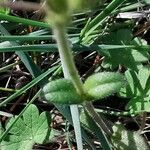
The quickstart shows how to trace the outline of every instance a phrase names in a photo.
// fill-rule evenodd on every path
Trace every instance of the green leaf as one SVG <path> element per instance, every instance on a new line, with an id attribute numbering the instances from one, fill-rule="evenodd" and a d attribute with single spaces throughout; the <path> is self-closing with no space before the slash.
<path id="1" fill-rule="evenodd" d="M 19 118 L 17 121 L 10 130 L 8 135 L 6 137 L 1 143 L 1 150 L 31 150 L 34 144 L 36 143 L 41 144 L 46 141 L 50 133 L 50 127 L 49 129 L 50 121 L 50 116 L 48 113 L 44 112 L 39 115 L 39 112 L 36 106 L 32 104 L 26 109 L 26 110 L 23 115 L 23 118 Z M 11 118 L 13 119 L 10 119 L 6 127 L 6 129 L 9 127 L 15 118 Z"/>
<path id="2" fill-rule="evenodd" d="M 124 87 L 121 89 L 119 95 L 120 93 L 120 96 L 128 98 L 132 98 L 137 95 L 139 95 L 139 90 L 138 90 L 140 87 L 140 85 L 138 89 L 138 80 L 137 73 L 133 71 L 129 70 L 128 69 L 125 73 L 126 78 L 128 83 L 126 87 Z M 136 87 L 135 85 L 136 83 Z"/>
<path id="3" fill-rule="evenodd" d="M 126 98 L 131 98 L 131 99 L 127 105 L 127 109 L 131 110 L 130 111 L 130 112 L 137 113 L 144 112 L 142 111 L 150 112 L 150 67 L 146 66 L 142 68 L 137 73 L 133 71 L 129 70 L 126 71 L 125 74 L 128 84 L 126 87 L 121 89 L 119 95 Z"/>
<path id="4" fill-rule="evenodd" d="M 101 50 L 99 52 L 100 54 L 105 56 L 105 58 L 102 64 L 104 68 L 110 66 L 108 67 L 115 68 L 119 66 L 117 65 L 122 65 L 133 70 L 138 71 L 138 67 L 139 63 L 148 61 L 150 57 L 149 53 L 143 50 L 142 48 L 137 50 L 135 47 L 135 49 L 131 48 L 125 48 L 123 49 L 109 49 L 102 53 Z M 145 43 L 140 39 L 135 38 L 133 41 L 132 38 L 133 38 L 131 30 L 127 29 L 120 29 L 116 31 L 109 34 L 104 35 L 101 39 L 99 39 L 103 44 L 118 45 L 134 45 L 138 46 L 142 45 L 146 45 L 146 43 Z"/>
<path id="5" fill-rule="evenodd" d="M 107 72 L 101 72 L 103 73 L 98 73 L 91 76 L 85 81 L 84 86 L 85 92 L 90 96 L 95 99 L 101 99 L 114 93 L 118 92 L 123 85 L 124 87 L 125 81 L 124 77 L 120 74 L 119 73 Z"/>
<path id="6" fill-rule="evenodd" d="M 112 139 L 112 142 L 114 146 L 115 150 L 149 150 L 150 148 L 146 142 L 146 141 L 143 136 L 139 133 L 141 132 L 134 132 L 126 130 L 121 124 L 116 124 L 113 126 L 113 130 L 114 132 L 111 139 Z"/>
<path id="7" fill-rule="evenodd" d="M 142 67 L 138 72 L 138 73 L 135 72 L 131 70 L 127 70 L 125 73 L 125 74 L 128 84 L 124 89 L 123 87 L 120 91 L 120 95 L 123 97 L 130 98 L 138 97 L 136 96 L 144 97 L 148 95 L 150 95 L 150 87 L 149 89 L 150 81 L 150 67 L 146 66 L 144 67 Z"/>
<path id="8" fill-rule="evenodd" d="M 143 1 L 147 4 L 150 4 L 150 1 L 149 0 L 145 0 Z"/>
<path id="9" fill-rule="evenodd" d="M 143 112 L 150 112 L 150 97 L 136 97 L 132 99 L 131 99 L 127 105 L 126 108 L 127 109 L 131 110 L 130 111 L 130 113 L 134 113 L 135 114 Z"/>
<path id="10" fill-rule="evenodd" d="M 43 89 L 44 95 L 46 99 L 50 102 L 61 104 L 75 104 L 80 103 L 82 102 L 82 98 L 81 97 L 77 92 L 73 84 L 70 80 L 66 79 L 57 79 L 59 80 L 52 81 L 45 85 Z"/>
<path id="11" fill-rule="evenodd" d="M 147 92 L 150 96 L 150 67 L 146 66 L 148 67 L 144 67 L 140 69 L 138 73 L 138 77 L 140 81 L 140 83 L 146 94 Z M 147 90 L 148 88 L 148 92 Z"/>

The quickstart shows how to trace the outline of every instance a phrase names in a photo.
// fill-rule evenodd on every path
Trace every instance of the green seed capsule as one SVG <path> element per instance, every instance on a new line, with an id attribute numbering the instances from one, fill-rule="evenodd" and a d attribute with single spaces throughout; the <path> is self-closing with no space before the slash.
<path id="1" fill-rule="evenodd" d="M 64 26 L 65 25 L 69 22 L 70 18 L 70 13 L 69 6 L 67 0 L 47 0 L 47 8 L 48 8 L 47 12 L 47 16 L 46 18 L 47 22 L 49 22 L 53 25 L 55 26 L 58 25 Z"/>
<path id="2" fill-rule="evenodd" d="M 58 14 L 67 13 L 69 8 L 68 9 L 68 4 L 67 0 L 47 0 L 48 7 L 50 10 L 51 11 L 54 13 Z"/>
<path id="3" fill-rule="evenodd" d="M 55 26 L 58 25 L 64 26 L 65 25 L 69 23 L 70 21 L 70 17 L 72 13 L 73 12 L 77 10 L 83 10 L 94 6 L 100 2 L 97 0 L 47 0 L 47 16 L 46 20 L 51 23 L 51 24 Z"/>
<path id="4" fill-rule="evenodd" d="M 82 101 L 83 101 L 81 97 L 77 92 L 73 84 L 70 80 L 64 79 L 57 79 L 59 80 L 52 81 L 43 87 L 43 92 L 46 99 L 50 102 L 61 104 L 66 104 L 70 105 L 71 104 L 75 104 L 82 103 Z"/>

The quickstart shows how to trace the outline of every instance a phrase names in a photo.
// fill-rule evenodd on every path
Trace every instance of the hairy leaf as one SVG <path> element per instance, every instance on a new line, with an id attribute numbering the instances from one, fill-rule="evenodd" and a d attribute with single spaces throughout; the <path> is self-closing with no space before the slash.
<path id="1" fill-rule="evenodd" d="M 117 73 L 109 72 L 101 72 L 103 73 L 98 73 L 91 76 L 85 81 L 84 86 L 85 92 L 90 96 L 95 99 L 101 99 L 114 93 L 118 92 L 123 85 L 124 87 L 125 82 L 124 78 L 121 74 Z"/>
<path id="2" fill-rule="evenodd" d="M 72 104 L 80 103 L 82 102 L 82 98 L 81 97 L 77 92 L 73 84 L 70 80 L 66 79 L 57 79 L 59 80 L 52 81 L 45 85 L 43 89 L 44 95 L 46 99 L 50 102 L 61 104 L 69 104 L 67 105 Z"/>

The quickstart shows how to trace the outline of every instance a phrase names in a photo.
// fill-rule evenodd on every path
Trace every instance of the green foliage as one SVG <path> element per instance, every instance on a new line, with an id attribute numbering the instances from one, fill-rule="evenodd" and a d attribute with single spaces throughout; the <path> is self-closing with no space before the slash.
<path id="1" fill-rule="evenodd" d="M 116 69 L 120 65 L 129 70 L 125 73 L 128 83 L 127 87 L 121 89 L 120 96 L 131 99 L 127 106 L 131 113 L 150 112 L 150 92 L 149 88 L 150 82 L 150 71 L 148 67 L 141 67 L 148 62 L 150 57 L 149 50 L 149 46 L 145 41 L 140 38 L 134 38 L 133 40 L 132 30 L 123 26 L 119 29 L 111 30 L 114 26 L 114 24 L 110 24 L 106 30 L 103 28 L 108 20 L 107 19 L 110 14 L 115 14 L 121 11 L 131 10 L 141 6 L 139 5 L 129 6 L 138 1 L 133 1 L 125 3 L 126 8 L 120 7 L 117 9 L 125 0 L 115 0 L 104 3 L 105 5 L 98 7 L 91 12 L 88 11 L 84 13 L 74 14 L 73 17 L 74 20 L 71 26 L 67 27 L 68 37 L 74 37 L 69 40 L 69 44 L 71 43 L 73 49 L 77 52 L 81 52 L 85 50 L 89 50 L 93 51 L 98 50 L 101 56 L 105 56 L 102 62 L 102 66 L 105 72 L 96 74 L 90 77 L 85 82 L 84 86 L 85 94 L 89 95 L 86 98 L 79 95 L 71 81 L 62 79 L 50 82 L 45 86 L 46 90 L 44 92 L 45 96 L 49 101 L 54 103 L 61 113 L 72 123 L 72 119 L 70 113 L 70 108 L 66 105 L 59 105 L 62 104 L 78 104 L 83 102 L 83 101 L 103 98 L 117 92 L 125 85 L 125 81 L 123 75 L 112 73 L 106 73 L 105 69 L 109 67 L 112 69 Z M 3 40 L 0 50 L 2 52 L 16 52 L 20 59 L 32 76 L 35 79 L 5 100 L 1 102 L 0 106 L 6 104 L 20 95 L 30 88 L 37 84 L 41 87 L 48 82 L 45 77 L 54 71 L 57 68 L 50 70 L 39 76 L 42 72 L 29 55 L 33 52 L 29 53 L 26 51 L 37 51 L 42 52 L 43 57 L 47 51 L 56 52 L 58 49 L 57 45 L 53 43 L 53 35 L 46 35 L 44 34 L 49 34 L 49 30 L 41 30 L 32 33 L 28 35 L 22 36 L 20 40 L 17 33 L 26 34 L 26 29 L 22 32 L 19 31 L 20 27 L 18 24 L 22 24 L 21 31 L 25 25 L 30 25 L 45 28 L 49 28 L 49 24 L 13 16 L 7 15 L 7 11 L 1 8 L 0 19 L 8 21 L 7 23 L 3 22 L 0 26 L 1 34 L 8 35 L 8 37 L 1 37 Z M 32 104 L 33 110 L 26 112 L 22 118 L 20 118 L 10 131 L 8 136 L 2 142 L 2 149 L 31 149 L 34 143 L 43 143 L 47 140 L 49 140 L 58 133 L 54 133 L 49 136 L 49 132 L 48 124 L 45 122 L 48 121 L 47 114 L 44 112 L 39 115 L 39 113 Z M 99 3 L 102 1 L 92 0 L 48 0 L 50 11 L 47 11 L 49 22 L 54 24 L 65 25 L 70 22 L 70 14 L 75 10 L 79 11 Z M 117 132 L 114 128 L 114 132 L 112 140 L 116 149 L 140 149 L 147 149 L 140 135 L 135 132 L 130 132 L 117 126 Z M 97 122 L 94 122 L 92 117 L 83 116 L 81 119 L 89 130 L 90 127 L 92 133 L 95 132 L 97 137 L 101 143 L 103 149 L 108 149 L 109 145 L 104 137 Z M 82 132 L 82 136 L 86 141 L 91 140 L 88 144 L 92 141 L 89 136 L 86 135 L 86 132 Z M 7 125 L 7 129 L 13 121 L 15 119 L 11 119 Z M 8 32 L 16 34 L 16 37 L 10 36 Z M 34 131 L 40 126 L 39 131 L 40 135 Z M 41 125 L 43 119 L 47 120 L 43 123 L 46 129 Z M 85 43 L 90 45 L 81 45 L 78 42 Z M 98 43 L 94 43 L 93 40 L 97 39 Z M 4 131 L 0 129 L 0 135 Z M 14 22 L 12 27 L 10 22 Z M 87 16 L 89 17 L 86 24 Z M 145 0 L 147 4 L 149 0 Z M 44 39 L 48 41 L 44 42 L 43 43 Z M 43 37 L 39 35 L 43 35 L 46 37 Z M 137 141 L 141 141 L 138 144 Z M 143 144 L 142 148 L 140 146 Z"/>
<path id="2" fill-rule="evenodd" d="M 119 66 L 117 65 L 122 65 L 133 70 L 138 70 L 138 66 L 141 62 L 145 62 L 149 60 L 150 55 L 148 52 L 141 50 L 143 49 L 138 50 L 129 48 L 125 48 L 123 49 L 112 49 L 106 50 L 101 52 L 101 49 L 99 52 L 100 54 L 105 56 L 105 59 L 102 64 L 104 68 L 110 67 L 113 69 L 117 67 Z M 138 46 L 142 45 L 146 45 L 146 43 L 144 43 L 144 41 L 139 38 L 137 38 L 133 39 L 132 33 L 130 29 L 120 29 L 110 33 L 103 36 L 99 39 L 103 44 L 118 45 L 134 45 Z"/>
<path id="3" fill-rule="evenodd" d="M 96 137 L 101 141 L 102 145 L 102 147 L 103 147 L 107 150 L 111 150 L 111 144 L 110 146 L 109 142 L 106 137 L 105 134 L 102 134 L 102 129 L 98 127 L 98 125 L 96 121 L 92 121 L 94 120 L 90 119 L 94 116 L 89 116 L 89 114 L 84 110 L 82 110 L 80 114 L 80 119 L 82 124 L 87 131 Z"/>
<path id="4" fill-rule="evenodd" d="M 101 99 L 113 94 L 114 93 L 118 92 L 122 86 L 123 87 L 125 85 L 125 81 L 124 77 L 120 74 L 119 73 L 107 72 L 101 72 L 103 73 L 98 73 L 91 76 L 85 81 L 84 86 L 85 92 L 91 97 L 95 99 Z"/>
<path id="5" fill-rule="evenodd" d="M 124 86 L 125 85 L 125 81 L 124 77 L 120 74 L 119 73 L 107 72 L 101 72 L 103 73 L 98 73 L 91 76 L 86 80 L 83 86 L 85 92 L 85 96 L 83 95 L 79 95 L 73 84 L 70 80 L 66 79 L 60 79 L 53 81 L 50 82 L 44 86 L 43 91 L 45 98 L 50 102 L 61 104 L 76 104 L 81 103 L 88 100 L 90 101 L 94 99 L 101 99 L 113 94 L 114 93 L 119 92 L 120 88 Z"/>
<path id="6" fill-rule="evenodd" d="M 121 124 L 116 124 L 113 126 L 113 130 L 114 132 L 111 138 L 112 140 L 112 142 L 114 146 L 115 150 L 149 150 L 149 148 L 150 148 L 146 142 L 146 141 L 138 131 L 135 132 L 126 130 Z"/>
<path id="7" fill-rule="evenodd" d="M 150 4 L 150 1 L 149 0 L 145 0 L 143 1 L 147 4 Z"/>
<path id="8" fill-rule="evenodd" d="M 23 118 L 19 118 L 18 120 L 13 126 L 10 130 L 8 135 L 6 137 L 1 143 L 1 150 L 31 150 L 34 144 L 37 143 L 41 144 L 47 140 L 50 134 L 50 127 L 49 127 L 51 122 L 50 118 L 50 114 L 43 112 L 40 115 L 36 106 L 32 104 L 26 109 L 26 110 L 23 114 Z M 15 118 L 11 118 L 7 124 L 6 129 L 9 127 Z"/>
<path id="9" fill-rule="evenodd" d="M 149 112 L 150 112 L 150 68 L 148 65 L 146 68 L 146 66 L 140 69 L 139 69 L 138 73 L 132 70 L 127 70 L 125 73 L 126 79 L 127 77 L 128 85 L 124 88 L 122 88 L 120 92 L 120 96 L 127 98 L 130 98 L 130 100 L 128 104 L 127 105 L 127 109 L 129 109 L 131 113 L 139 113 L 144 111 Z"/>
<path id="10" fill-rule="evenodd" d="M 80 103 L 82 102 L 82 98 L 81 97 L 77 92 L 73 84 L 70 80 L 66 79 L 57 79 L 59 80 L 52 81 L 45 85 L 43 89 L 44 95 L 46 99 L 50 102 L 62 104 L 75 104 Z"/>
<path id="11" fill-rule="evenodd" d="M 150 97 L 148 96 L 144 97 L 138 97 L 132 98 L 129 102 L 126 107 L 127 110 L 130 110 L 130 113 L 133 114 L 138 114 L 142 112 L 150 112 Z"/>
<path id="12" fill-rule="evenodd" d="M 29 83 L 24 86 L 16 92 L 0 103 L 0 107 L 1 107 L 5 104 L 6 104 L 11 101 L 15 99 L 17 97 L 22 94 L 29 89 L 35 85 L 35 84 L 40 83 L 41 87 L 43 84 L 43 82 L 41 80 L 49 74 L 53 72 L 57 67 L 53 67 L 55 68 L 52 68 L 43 73 Z M 33 70 L 35 71 L 34 74 L 35 74 L 37 70 Z M 25 61 L 27 61 L 26 59 Z M 26 65 L 28 65 L 27 63 Z M 36 75 L 37 77 L 37 74 Z"/>

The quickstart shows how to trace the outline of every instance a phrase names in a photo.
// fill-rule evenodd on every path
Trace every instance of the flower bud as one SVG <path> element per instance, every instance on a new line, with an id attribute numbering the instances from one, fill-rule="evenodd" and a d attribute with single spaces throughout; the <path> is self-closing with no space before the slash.
<path id="1" fill-rule="evenodd" d="M 48 7 L 47 16 L 47 21 L 51 23 L 53 24 L 51 25 L 57 25 L 55 24 L 63 25 L 67 23 L 69 18 L 70 18 L 69 13 L 69 9 L 68 0 L 47 0 L 47 9 Z"/>
<path id="2" fill-rule="evenodd" d="M 54 13 L 59 14 L 63 14 L 68 12 L 68 0 L 47 0 L 48 7 L 50 10 L 51 11 Z"/>
<path id="3" fill-rule="evenodd" d="M 47 21 L 52 23 L 54 25 L 65 25 L 69 22 L 71 13 L 76 10 L 81 10 L 89 8 L 93 6 L 95 6 L 95 4 L 99 1 L 97 0 L 47 0 L 47 9 L 48 7 L 47 15 L 48 19 Z"/>

